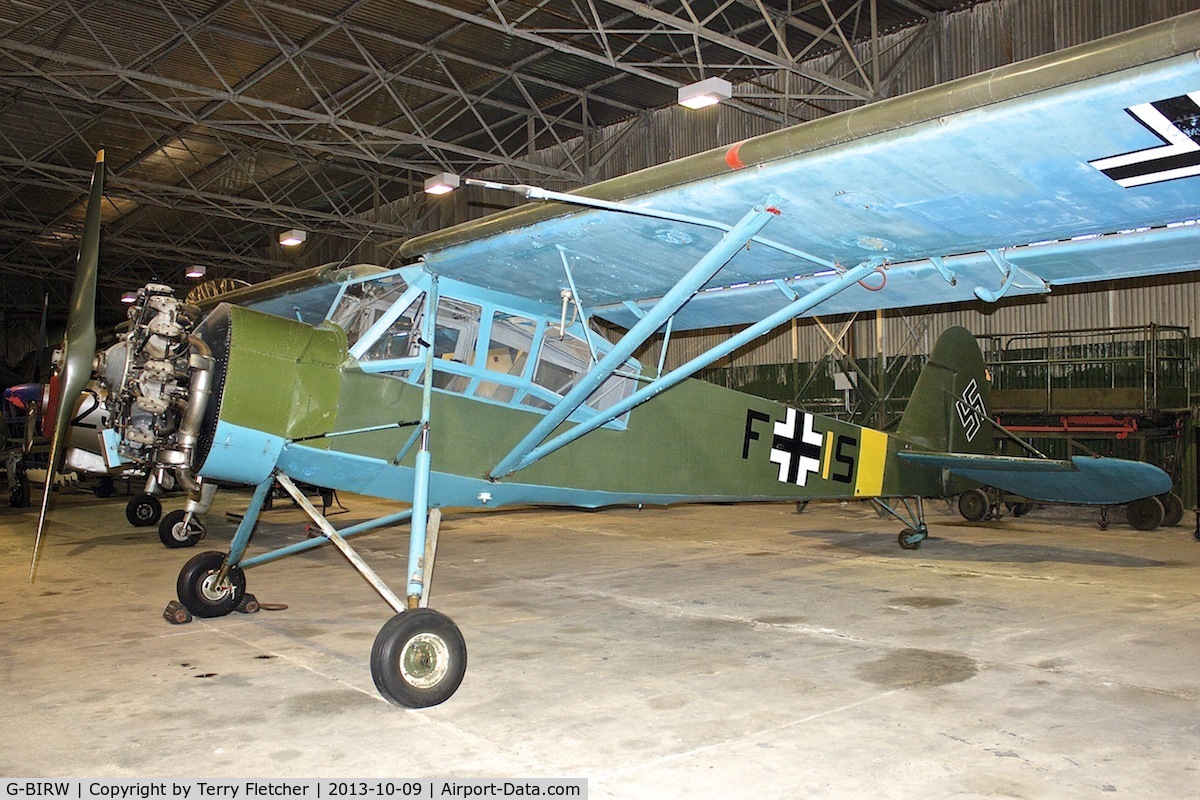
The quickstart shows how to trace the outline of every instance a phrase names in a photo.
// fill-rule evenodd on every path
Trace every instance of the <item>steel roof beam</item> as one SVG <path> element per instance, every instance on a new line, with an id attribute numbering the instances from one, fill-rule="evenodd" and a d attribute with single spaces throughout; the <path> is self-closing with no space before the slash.
<path id="1" fill-rule="evenodd" d="M 311 226 L 322 225 L 327 233 L 352 237 L 371 230 L 382 235 L 402 236 L 410 234 L 408 227 L 389 223 L 366 224 L 358 215 L 345 215 L 209 192 L 188 187 L 126 177 L 112 180 L 104 193 L 111 198 L 124 198 L 158 207 L 205 214 L 278 227 L 286 227 L 305 223 Z M 24 161 L 0 155 L 0 174 L 4 180 L 77 194 L 84 171 L 75 168 Z"/>
<path id="2" fill-rule="evenodd" d="M 91 96 L 79 89 L 64 85 L 63 79 L 72 77 L 71 73 L 34 72 L 59 88 L 63 95 L 86 102 L 124 109 L 136 113 L 151 113 L 184 122 L 237 131 L 241 135 L 247 135 L 304 147 L 314 147 L 346 158 L 384 164 L 369 148 L 331 146 L 288 137 L 281 132 L 297 125 L 326 125 L 348 139 L 348 133 L 374 138 L 383 143 L 423 146 L 430 143 L 425 138 L 298 107 L 139 71 L 100 61 L 0 38 L 0 49 L 11 58 L 15 55 L 51 60 L 95 75 L 109 75 L 119 78 L 145 94 L 148 101 L 158 106 L 158 110 L 124 100 Z M 186 105 L 188 99 L 223 102 L 238 107 L 251 119 L 240 123 L 203 121 L 176 106 L 180 103 Z M 501 157 L 489 152 L 444 142 L 433 142 L 437 148 L 480 161 L 490 161 L 557 177 L 571 177 L 568 173 L 533 163 Z M 191 98 L 165 98 L 146 91 L 149 86 L 189 94 Z M 0 82 L 43 91 L 43 87 L 0 73 Z M 252 116 L 251 111 L 278 115 L 268 120 Z M 415 165 L 403 164 L 399 168 L 419 168 Z"/>

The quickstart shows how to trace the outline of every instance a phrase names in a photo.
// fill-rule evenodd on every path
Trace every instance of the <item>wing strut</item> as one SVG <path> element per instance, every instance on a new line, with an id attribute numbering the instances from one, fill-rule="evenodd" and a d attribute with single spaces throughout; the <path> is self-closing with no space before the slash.
<path id="1" fill-rule="evenodd" d="M 838 279 L 800 297 L 795 301 L 668 373 L 654 380 L 622 401 L 606 409 L 603 414 L 576 425 L 552 440 L 532 449 L 507 472 L 500 473 L 498 468 L 491 473 L 498 479 L 524 468 L 616 418 L 693 375 L 699 370 L 765 334 L 784 322 L 803 313 L 853 285 L 876 270 L 878 265 L 872 260 L 844 272 Z"/>
<path id="2" fill-rule="evenodd" d="M 780 212 L 774 205 L 779 201 L 772 195 L 761 204 L 752 209 L 707 253 L 617 342 L 610 352 L 597 362 L 524 438 L 490 471 L 489 476 L 494 481 L 529 465 L 526 456 L 563 422 L 631 356 L 634 351 L 652 336 L 706 283 L 710 280 Z"/>

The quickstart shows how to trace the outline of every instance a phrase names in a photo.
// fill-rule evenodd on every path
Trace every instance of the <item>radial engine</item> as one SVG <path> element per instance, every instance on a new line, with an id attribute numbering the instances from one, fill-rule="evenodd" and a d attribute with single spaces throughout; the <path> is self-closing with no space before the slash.
<path id="1" fill-rule="evenodd" d="M 184 488 L 194 492 L 200 487 L 194 476 L 199 435 L 211 391 L 215 363 L 208 345 L 193 333 L 201 317 L 200 309 L 175 297 L 170 286 L 151 283 L 140 289 L 129 311 L 130 331 L 117 343 L 103 352 L 98 371 L 108 389 L 112 428 L 121 436 L 117 453 L 159 474 L 170 469 Z"/>

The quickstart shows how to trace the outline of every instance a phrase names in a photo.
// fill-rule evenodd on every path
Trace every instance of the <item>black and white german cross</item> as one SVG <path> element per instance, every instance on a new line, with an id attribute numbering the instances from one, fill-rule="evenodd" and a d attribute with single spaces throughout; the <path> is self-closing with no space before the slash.
<path id="1" fill-rule="evenodd" d="M 824 438 L 821 433 L 813 430 L 813 415 L 806 412 L 799 412 L 799 426 L 797 426 L 797 409 L 787 408 L 784 421 L 775 421 L 770 460 L 779 467 L 779 481 L 805 486 L 809 474 L 817 473 L 821 467 L 822 442 Z"/>
<path id="2" fill-rule="evenodd" d="M 1164 142 L 1159 146 L 1091 161 L 1092 165 L 1121 186 L 1127 188 L 1200 175 L 1200 97 L 1200 91 L 1185 95 L 1130 107 L 1126 111 Z"/>

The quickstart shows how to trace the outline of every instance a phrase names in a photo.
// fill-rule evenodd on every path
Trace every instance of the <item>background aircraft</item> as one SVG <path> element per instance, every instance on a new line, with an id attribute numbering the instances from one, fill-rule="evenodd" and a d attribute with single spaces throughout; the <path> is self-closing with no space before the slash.
<path id="1" fill-rule="evenodd" d="M 986 385 L 975 343 L 959 328 L 940 338 L 895 435 L 863 428 L 686 379 L 698 369 L 797 315 L 1037 294 L 1075 282 L 1194 269 L 1197 249 L 1194 95 L 1200 84 L 1200 15 L 1192 14 L 1105 40 L 768 135 L 565 195 L 487 183 L 545 201 L 407 242 L 402 249 L 413 265 L 343 281 L 328 304 L 287 318 L 224 303 L 200 319 L 157 285 L 142 290 L 128 339 L 106 352 L 98 371 L 110 391 L 113 426 L 105 436 L 107 457 L 172 473 L 193 492 L 218 482 L 252 484 L 256 491 L 227 553 L 201 553 L 186 563 L 176 583 L 181 601 L 202 617 L 228 614 L 245 591 L 245 570 L 324 543 L 333 543 L 397 612 L 377 636 L 370 663 L 383 696 L 405 707 L 438 704 L 454 693 L 466 669 L 466 644 L 450 619 L 426 607 L 441 506 L 497 507 L 521 502 L 595 506 L 624 503 L 912 496 L 912 503 L 883 504 L 907 524 L 900 544 L 913 548 L 927 535 L 921 500 L 981 482 L 1037 500 L 1104 504 L 1168 492 L 1169 478 L 1149 465 L 1108 459 L 1045 460 L 990 456 Z M 64 358 L 63 397 L 75 397 L 91 374 L 92 314 L 102 159 L 94 180 Z M 256 518 L 275 481 L 307 512 L 322 535 L 266 554 L 246 556 Z M 412 503 L 408 509 L 337 532 L 295 487 L 298 480 Z M 644 369 L 631 354 L 661 331 L 744 323 L 745 330 L 675 369 Z M 405 595 L 394 593 L 347 543 L 348 537 L 411 519 Z M 597 316 L 628 328 L 618 342 L 603 341 L 588 325 Z M 60 453 L 66 415 L 57 415 L 51 455 Z"/>

